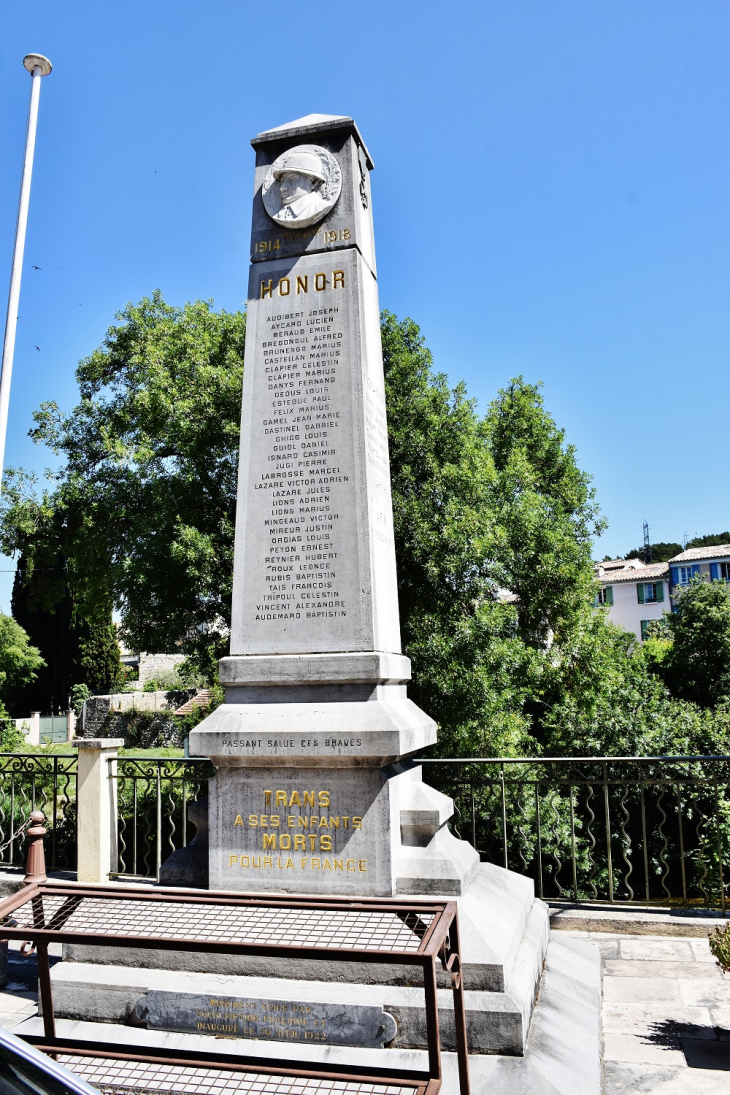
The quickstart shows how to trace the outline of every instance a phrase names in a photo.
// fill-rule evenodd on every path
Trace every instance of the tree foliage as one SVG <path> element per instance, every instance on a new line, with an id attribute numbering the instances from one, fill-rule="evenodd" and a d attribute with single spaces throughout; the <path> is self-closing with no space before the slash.
<path id="1" fill-rule="evenodd" d="M 669 640 L 665 645 L 660 657 L 655 657 L 652 668 L 665 682 L 672 694 L 678 698 L 691 701 L 704 708 L 713 708 L 722 703 L 730 702 L 730 597 L 726 583 L 719 581 L 705 581 L 697 574 L 689 586 L 676 597 L 675 611 L 664 617 L 663 628 Z"/>
<path id="2" fill-rule="evenodd" d="M 518 378 L 499 394 L 482 420 L 460 384 L 451 391 L 444 375 L 434 374 L 432 358 L 415 323 L 384 313 L 382 327 L 402 633 L 414 670 L 413 697 L 442 724 L 441 751 L 518 751 L 534 747 L 530 702 L 539 689 L 546 644 L 554 635 L 569 634 L 579 620 L 592 582 L 591 535 L 602 528 L 588 477 L 578 469 L 574 452 L 547 413 L 537 388 Z"/>
<path id="3" fill-rule="evenodd" d="M 12 617 L 0 612 L 0 714 L 4 714 L 6 705 L 17 690 L 32 681 L 45 664 L 39 650 L 31 644 L 25 631 Z"/>
<path id="4" fill-rule="evenodd" d="M 3 548 L 34 554 L 33 530 L 46 518 L 73 524 L 72 544 L 67 557 L 67 573 L 82 612 L 111 597 L 121 611 L 124 633 L 137 649 L 154 652 L 182 649 L 210 665 L 224 648 L 231 593 L 232 548 L 245 319 L 242 314 L 216 313 L 205 301 L 173 308 L 158 293 L 120 312 L 100 348 L 80 363 L 77 372 L 81 402 L 67 415 L 53 403 L 44 403 L 35 416 L 34 440 L 47 445 L 66 460 L 55 488 L 36 499 L 23 476 L 12 477 L 4 497 Z"/>

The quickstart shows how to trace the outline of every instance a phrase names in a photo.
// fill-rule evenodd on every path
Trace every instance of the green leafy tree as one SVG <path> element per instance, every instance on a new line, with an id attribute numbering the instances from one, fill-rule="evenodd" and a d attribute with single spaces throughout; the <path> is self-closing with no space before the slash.
<path id="1" fill-rule="evenodd" d="M 517 379 L 501 392 L 482 421 L 461 384 L 451 391 L 444 375 L 434 373 L 432 358 L 415 323 L 383 313 L 382 331 L 392 476 L 401 622 L 405 650 L 413 660 L 414 679 L 411 694 L 442 725 L 441 752 L 517 752 L 534 748 L 530 703 L 539 688 L 549 636 L 575 628 L 592 585 L 591 535 L 601 527 L 588 478 L 577 468 L 574 452 L 546 412 L 537 388 Z"/>
<path id="2" fill-rule="evenodd" d="M 43 504 L 35 508 L 36 521 L 26 539 L 14 580 L 12 599 L 12 615 L 25 629 L 44 657 L 45 664 L 34 682 L 15 692 L 14 704 L 21 715 L 32 708 L 47 711 L 66 707 L 73 684 L 84 683 L 95 691 L 111 691 L 117 686 L 121 673 L 119 649 L 112 619 L 112 604 L 108 590 L 98 589 L 93 597 L 87 594 L 84 562 L 89 556 L 88 545 L 83 543 L 81 531 L 86 523 L 75 520 L 73 512 L 56 499 L 55 505 Z"/>
<path id="3" fill-rule="evenodd" d="M 627 553 L 625 557 L 627 560 L 637 558 L 647 563 L 650 562 L 656 563 L 668 561 L 683 550 L 682 545 L 674 542 L 659 542 L 651 545 L 651 561 L 649 557 L 649 551 L 643 546 Z"/>
<path id="4" fill-rule="evenodd" d="M 730 543 L 730 531 L 725 531 L 718 534 L 710 534 L 694 538 L 688 541 L 686 545 L 686 549 L 701 547 L 725 545 Z"/>
<path id="5" fill-rule="evenodd" d="M 504 585 L 517 596 L 520 633 L 528 644 L 541 648 L 553 638 L 559 641 L 575 628 L 593 594 L 592 539 L 606 528 L 598 509 L 589 476 L 578 467 L 574 445 L 566 445 L 564 431 L 558 428 L 543 404 L 538 385 L 531 385 L 519 378 L 510 382 L 488 409 L 484 425 L 486 443 L 492 455 L 497 475 L 491 500 L 496 519 L 496 553 L 504 562 Z"/>
<path id="6" fill-rule="evenodd" d="M 233 528 L 245 319 L 242 314 L 215 313 L 209 303 L 199 302 L 174 309 L 157 293 L 120 312 L 100 348 L 80 363 L 77 372 L 81 400 L 70 414 L 63 414 L 54 403 L 42 404 L 32 436 L 66 459 L 56 486 L 39 500 L 27 488 L 27 477 L 12 475 L 4 495 L 3 549 L 35 555 L 33 531 L 43 519 L 72 522 L 73 533 L 66 564 L 74 570 L 74 594 L 85 612 L 101 599 L 120 608 L 126 640 L 138 649 L 158 653 L 181 648 L 210 669 L 225 647 L 231 592 Z M 89 661 L 99 656 L 98 640 L 89 638 Z"/>
<path id="7" fill-rule="evenodd" d="M 708 582 L 696 575 L 691 584 L 677 596 L 674 612 L 665 615 L 664 625 L 671 643 L 654 667 L 675 697 L 691 701 L 707 709 L 730 701 L 730 595 L 724 582 L 716 581 Z"/>
<path id="8" fill-rule="evenodd" d="M 0 612 L 0 751 L 16 751 L 24 746 L 24 735 L 8 718 L 8 706 L 12 707 L 13 697 L 25 686 L 34 680 L 45 664 L 39 650 L 30 643 L 27 633 L 23 629 L 12 617 Z"/>
<path id="9" fill-rule="evenodd" d="M 0 697 L 4 700 L 12 690 L 32 680 L 45 663 L 38 649 L 31 644 L 25 631 L 12 617 L 0 612 Z"/>

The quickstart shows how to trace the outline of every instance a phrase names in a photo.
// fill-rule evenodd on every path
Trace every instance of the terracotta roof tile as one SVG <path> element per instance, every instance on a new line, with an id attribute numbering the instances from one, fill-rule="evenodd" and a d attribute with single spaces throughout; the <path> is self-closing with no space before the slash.
<path id="1" fill-rule="evenodd" d="M 730 557 L 730 544 L 705 547 L 701 547 L 688 549 L 672 558 L 669 563 L 672 563 L 705 560 Z"/>

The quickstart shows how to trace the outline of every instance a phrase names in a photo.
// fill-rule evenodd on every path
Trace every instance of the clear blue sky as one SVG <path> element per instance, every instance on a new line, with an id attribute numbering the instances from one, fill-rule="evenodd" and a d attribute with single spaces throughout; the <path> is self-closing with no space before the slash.
<path id="1" fill-rule="evenodd" d="M 48 54 L 55 68 L 42 86 L 41 111 L 10 415 L 8 462 L 42 469 L 51 459 L 26 438 L 33 410 L 43 398 L 73 405 L 76 362 L 99 344 L 117 309 L 159 287 L 170 302 L 207 297 L 229 310 L 242 305 L 246 283 L 254 134 L 312 111 L 355 116 L 376 163 L 373 181 L 381 306 L 420 322 L 437 364 L 454 382 L 463 378 L 482 408 L 515 373 L 544 382 L 544 400 L 593 477 L 609 526 L 595 553 L 622 553 L 639 544 L 645 517 L 658 541 L 728 528 L 730 185 L 730 8 L 725 0 L 599 0 L 534 0 L 255 4 L 232 0 L 36 1 L 4 5 L 0 66 L 0 285 L 4 294 L 9 272 L 29 84 L 20 60 L 29 50 Z M 11 576 L 0 573 L 0 606 L 7 608 Z"/>

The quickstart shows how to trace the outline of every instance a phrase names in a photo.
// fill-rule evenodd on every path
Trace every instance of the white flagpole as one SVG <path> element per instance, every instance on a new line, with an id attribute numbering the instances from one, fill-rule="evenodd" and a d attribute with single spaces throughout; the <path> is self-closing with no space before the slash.
<path id="1" fill-rule="evenodd" d="M 25 151 L 12 266 L 0 377 L 0 491 L 4 466 L 10 389 L 15 343 L 22 271 L 35 144 L 41 78 L 52 71 L 51 61 L 39 54 L 28 54 L 22 62 L 32 77 L 32 82 Z"/>

